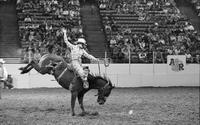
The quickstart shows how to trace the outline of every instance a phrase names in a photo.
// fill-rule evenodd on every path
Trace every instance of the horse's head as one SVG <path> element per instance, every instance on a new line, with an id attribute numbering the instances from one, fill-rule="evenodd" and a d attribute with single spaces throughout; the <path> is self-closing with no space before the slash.
<path id="1" fill-rule="evenodd" d="M 106 80 L 105 78 L 98 77 L 100 78 L 98 79 L 97 80 L 99 87 L 97 97 L 98 95 L 97 102 L 101 105 L 103 105 L 106 101 L 107 97 L 109 97 L 109 96 L 111 92 L 111 91 L 114 87 L 111 82 L 110 80 Z"/>

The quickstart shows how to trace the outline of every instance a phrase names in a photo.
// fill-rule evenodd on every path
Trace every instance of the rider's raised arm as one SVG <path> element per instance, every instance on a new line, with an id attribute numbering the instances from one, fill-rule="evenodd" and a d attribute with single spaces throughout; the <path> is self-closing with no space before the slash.
<path id="1" fill-rule="evenodd" d="M 66 33 L 66 29 L 62 29 L 64 40 L 65 44 L 66 42 L 67 48 L 68 46 L 71 50 L 74 46 L 74 45 L 70 43 L 67 37 Z"/>
<path id="2" fill-rule="evenodd" d="M 89 59 L 94 61 L 98 61 L 98 59 L 93 56 L 89 54 L 84 50 L 83 51 L 83 56 L 84 56 Z"/>

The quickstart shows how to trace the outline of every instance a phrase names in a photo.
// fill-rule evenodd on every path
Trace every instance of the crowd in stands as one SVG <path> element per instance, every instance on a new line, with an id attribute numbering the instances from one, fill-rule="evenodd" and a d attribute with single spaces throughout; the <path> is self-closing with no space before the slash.
<path id="1" fill-rule="evenodd" d="M 193 26 L 190 22 L 177 8 L 175 2 L 172 0 L 97 0 L 99 4 L 100 12 L 102 17 L 106 35 L 107 35 L 107 40 L 110 47 L 111 53 L 111 57 L 114 62 L 119 62 L 121 63 L 130 61 L 129 58 L 132 62 L 143 63 L 166 63 L 167 59 L 167 55 L 186 55 L 187 62 L 194 63 L 198 61 L 197 57 L 200 55 L 200 34 L 195 30 Z"/>
<path id="2" fill-rule="evenodd" d="M 80 37 L 84 37 L 82 30 L 82 26 L 80 18 L 80 7 L 79 0 L 17 0 L 17 10 L 19 29 L 19 35 L 23 50 L 23 62 L 27 62 L 32 58 L 35 60 L 39 60 L 41 56 L 45 53 L 45 46 L 49 44 L 53 44 L 56 46 L 57 50 L 57 54 L 60 55 L 65 56 L 67 50 L 65 44 L 64 45 L 61 29 L 63 27 L 65 27 L 68 31 L 69 40 L 71 41 L 75 41 L 76 40 Z"/>
<path id="3" fill-rule="evenodd" d="M 121 63 L 126 63 L 130 61 L 136 63 L 150 63 L 154 62 L 159 63 L 166 63 L 167 55 L 186 55 L 188 62 L 192 63 L 197 62 L 196 56 L 200 55 L 200 34 L 195 29 L 188 19 L 178 10 L 174 1 L 172 0 L 96 0 L 98 3 L 109 46 L 111 53 L 112 62 Z M 74 41 L 80 37 L 84 37 L 82 27 L 80 16 L 80 5 L 79 0 L 17 0 L 17 8 L 19 28 L 19 34 L 21 43 L 24 50 L 24 63 L 33 58 L 38 61 L 45 52 L 45 46 L 49 44 L 53 44 L 56 46 L 58 55 L 69 56 L 65 54 L 67 50 L 62 38 L 62 33 L 60 29 L 63 27 L 67 27 L 70 41 Z M 195 5 L 199 5 L 199 0 L 190 0 L 195 1 Z"/>
<path id="4" fill-rule="evenodd" d="M 196 12 L 199 17 L 200 17 L 200 0 L 186 0 L 191 3 Z"/>

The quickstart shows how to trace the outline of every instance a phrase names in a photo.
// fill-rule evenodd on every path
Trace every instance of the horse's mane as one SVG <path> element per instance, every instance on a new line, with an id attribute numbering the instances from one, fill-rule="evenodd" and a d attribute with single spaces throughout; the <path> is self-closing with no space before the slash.
<path id="1" fill-rule="evenodd" d="M 105 74 L 102 76 L 98 74 L 89 74 L 92 76 L 92 80 L 96 81 L 97 80 L 101 79 L 107 81 L 105 82 L 109 82 L 109 83 L 112 87 L 112 82 L 111 81 Z"/>

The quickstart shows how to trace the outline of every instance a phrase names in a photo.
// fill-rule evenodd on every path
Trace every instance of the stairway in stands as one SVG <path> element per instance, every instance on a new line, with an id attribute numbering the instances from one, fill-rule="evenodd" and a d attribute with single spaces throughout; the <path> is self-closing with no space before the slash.
<path id="1" fill-rule="evenodd" d="M 95 57 L 102 58 L 104 57 L 104 53 L 106 49 L 106 42 L 105 35 L 102 29 L 101 19 L 100 17 L 99 10 L 95 5 L 94 7 L 93 5 L 94 9 L 92 13 L 92 5 L 90 4 L 84 4 L 86 5 L 82 5 L 80 14 L 81 14 L 82 19 L 83 31 L 86 36 L 86 39 L 88 46 L 89 53 L 95 56 Z"/>
<path id="2" fill-rule="evenodd" d="M 18 26 L 17 22 L 16 7 L 15 2 L 11 1 L 12 2 L 1 2 L 0 5 L 0 57 L 9 60 L 9 62 L 13 62 L 17 63 L 18 60 L 20 56 L 20 46 L 18 38 Z"/>

